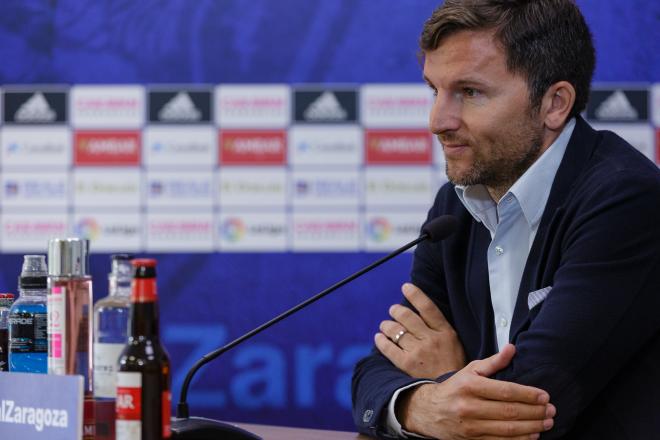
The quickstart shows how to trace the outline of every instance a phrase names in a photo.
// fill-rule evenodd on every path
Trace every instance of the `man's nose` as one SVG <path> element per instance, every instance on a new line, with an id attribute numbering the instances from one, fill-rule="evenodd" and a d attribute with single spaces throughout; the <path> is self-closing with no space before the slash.
<path id="1" fill-rule="evenodd" d="M 460 118 L 460 105 L 452 99 L 452 95 L 448 93 L 444 93 L 439 91 L 435 97 L 431 111 L 429 124 L 431 133 L 440 134 L 449 131 L 455 131 L 459 129 L 461 121 Z"/>

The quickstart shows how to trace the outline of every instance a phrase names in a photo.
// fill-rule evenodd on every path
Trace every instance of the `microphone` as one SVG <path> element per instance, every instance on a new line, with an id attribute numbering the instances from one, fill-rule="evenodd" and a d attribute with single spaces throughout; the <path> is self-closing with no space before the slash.
<path id="1" fill-rule="evenodd" d="M 458 227 L 458 221 L 453 215 L 443 215 L 430 220 L 423 226 L 419 237 L 346 278 L 338 282 L 310 298 L 266 322 L 222 347 L 203 356 L 188 372 L 183 383 L 175 417 L 171 421 L 172 440 L 212 440 L 220 438 L 224 440 L 262 440 L 257 436 L 236 426 L 206 418 L 190 417 L 187 401 L 187 394 L 190 383 L 195 373 L 203 366 L 241 343 L 341 287 L 425 240 L 436 242 L 444 239 L 451 235 Z"/>

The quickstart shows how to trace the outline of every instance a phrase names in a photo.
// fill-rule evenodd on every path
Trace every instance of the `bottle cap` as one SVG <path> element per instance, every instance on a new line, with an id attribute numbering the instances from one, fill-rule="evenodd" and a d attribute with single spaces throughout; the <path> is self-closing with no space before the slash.
<path id="1" fill-rule="evenodd" d="M 131 263 L 133 259 L 133 255 L 127 254 L 114 254 L 110 256 L 111 262 L 111 271 L 109 275 L 110 278 L 114 278 L 120 281 L 130 282 L 133 276 L 133 267 Z"/>
<path id="2" fill-rule="evenodd" d="M 49 267 L 48 268 L 48 274 L 52 276 L 84 276 L 88 275 L 89 239 L 73 238 L 60 239 L 56 238 L 49 241 L 48 252 Z"/>
<path id="3" fill-rule="evenodd" d="M 11 307 L 12 304 L 14 300 L 14 294 L 12 293 L 0 293 L 0 307 L 4 307 L 7 308 Z"/>
<path id="4" fill-rule="evenodd" d="M 134 303 L 138 303 L 153 302 L 157 301 L 156 272 L 156 259 L 135 259 L 131 262 L 135 270 L 134 277 L 132 285 L 131 300 Z"/>
<path id="5" fill-rule="evenodd" d="M 134 278 L 156 278 L 156 265 L 157 263 L 155 259 L 149 259 L 143 258 L 141 259 L 133 259 L 132 263 L 134 270 Z"/>
<path id="6" fill-rule="evenodd" d="M 45 255 L 24 255 L 24 259 L 21 273 L 18 279 L 19 289 L 45 289 L 47 286 L 47 277 L 48 273 L 46 264 Z"/>

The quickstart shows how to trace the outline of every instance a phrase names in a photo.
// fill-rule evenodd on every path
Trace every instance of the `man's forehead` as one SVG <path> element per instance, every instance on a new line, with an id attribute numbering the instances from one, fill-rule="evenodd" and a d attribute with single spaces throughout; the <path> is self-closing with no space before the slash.
<path id="1" fill-rule="evenodd" d="M 480 76 L 485 73 L 503 69 L 506 70 L 506 63 L 504 51 L 498 43 L 493 31 L 459 31 L 442 39 L 438 47 L 434 50 L 425 52 L 423 67 L 425 78 L 431 80 L 438 74 L 448 74 Z"/>

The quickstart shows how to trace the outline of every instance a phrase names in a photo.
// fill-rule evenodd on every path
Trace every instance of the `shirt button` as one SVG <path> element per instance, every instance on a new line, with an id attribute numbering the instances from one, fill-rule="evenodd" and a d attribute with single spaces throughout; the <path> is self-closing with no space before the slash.
<path id="1" fill-rule="evenodd" d="M 504 317 L 500 317 L 499 319 L 499 323 L 500 327 L 507 327 L 508 325 L 508 320 Z"/>
<path id="2" fill-rule="evenodd" d="M 495 252 L 498 256 L 503 254 L 504 253 L 504 249 L 502 247 L 498 246 L 495 247 Z"/>

